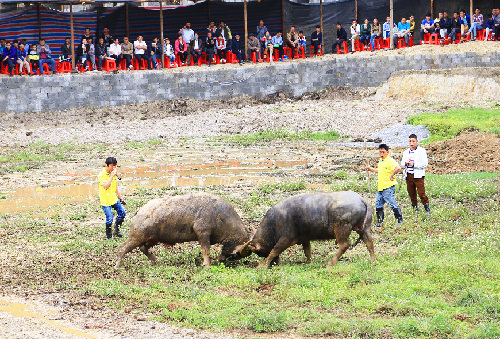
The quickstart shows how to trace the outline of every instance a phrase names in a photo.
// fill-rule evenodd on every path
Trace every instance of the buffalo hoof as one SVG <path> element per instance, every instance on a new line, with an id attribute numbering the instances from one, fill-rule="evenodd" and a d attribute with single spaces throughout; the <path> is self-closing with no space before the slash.
<path id="1" fill-rule="evenodd" d="M 267 268 L 268 266 L 266 262 L 266 261 L 259 263 L 257 267 L 260 268 Z"/>

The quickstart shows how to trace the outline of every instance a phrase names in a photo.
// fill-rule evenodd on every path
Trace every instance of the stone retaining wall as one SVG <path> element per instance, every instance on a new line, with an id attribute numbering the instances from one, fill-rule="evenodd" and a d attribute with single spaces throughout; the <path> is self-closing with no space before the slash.
<path id="1" fill-rule="evenodd" d="M 394 71 L 409 70 L 446 69 L 460 67 L 500 67 L 500 52 L 496 52 L 425 55 L 397 55 L 354 57 L 350 55 L 333 58 L 280 63 L 223 69 L 218 67 L 190 68 L 188 72 L 177 69 L 168 71 L 141 71 L 117 74 L 89 73 L 82 75 L 70 75 L 0 78 L 0 112 L 24 112 L 58 110 L 84 106 L 113 106 L 138 102 L 187 98 L 202 100 L 219 99 L 242 95 L 261 97 L 278 92 L 285 92 L 297 97 L 306 92 L 317 91 L 329 86 L 374 87 L 386 82 Z M 416 85 L 409 82 L 408 86 Z"/>

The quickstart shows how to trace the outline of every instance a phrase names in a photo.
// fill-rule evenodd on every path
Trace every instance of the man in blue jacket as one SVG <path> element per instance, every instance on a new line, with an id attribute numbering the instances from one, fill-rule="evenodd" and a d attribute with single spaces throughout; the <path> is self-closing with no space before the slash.
<path id="1" fill-rule="evenodd" d="M 12 46 L 10 42 L 6 42 L 6 45 L 2 53 L 2 62 L 4 66 L 8 66 L 8 70 L 11 77 L 13 74 L 14 67 L 16 63 L 17 53 L 17 49 Z"/>
<path id="2" fill-rule="evenodd" d="M 316 31 L 311 34 L 311 46 L 313 46 L 314 55 L 317 55 L 319 47 L 322 45 L 322 37 L 321 26 L 319 25 L 316 26 Z"/>
<path id="3" fill-rule="evenodd" d="M 333 43 L 332 48 L 332 53 L 338 53 L 336 52 L 336 48 L 339 44 L 340 45 L 345 41 L 347 41 L 347 34 L 344 28 L 342 27 L 340 22 L 338 22 L 337 25 L 337 37 L 335 42 Z"/>
<path id="4" fill-rule="evenodd" d="M 238 60 L 240 65 L 242 64 L 243 60 L 246 60 L 245 54 L 244 43 L 240 38 L 240 34 L 235 34 L 235 36 L 232 40 L 232 51 L 236 56 Z"/>

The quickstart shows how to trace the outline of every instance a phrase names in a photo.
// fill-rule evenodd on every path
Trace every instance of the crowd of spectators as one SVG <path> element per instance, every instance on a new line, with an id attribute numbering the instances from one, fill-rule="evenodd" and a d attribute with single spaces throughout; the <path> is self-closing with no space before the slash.
<path id="1" fill-rule="evenodd" d="M 71 39 L 67 38 L 61 46 L 60 62 L 70 62 L 74 56 L 81 71 L 93 71 L 102 70 L 105 59 L 114 59 L 117 66 L 123 62 L 125 68 L 129 70 L 144 66 L 150 69 L 158 68 L 164 55 L 169 67 L 197 63 L 203 56 L 209 68 L 214 61 L 225 63 L 229 52 L 236 57 L 237 61 L 241 64 L 249 59 L 256 61 L 268 60 L 272 63 L 275 60 L 283 61 L 286 57 L 293 58 L 306 53 L 307 39 L 303 31 L 297 32 L 294 25 L 286 34 L 278 30 L 273 36 L 261 19 L 255 31 L 249 33 L 247 47 L 249 56 L 245 55 L 245 41 L 239 33 L 233 34 L 228 26 L 222 20 L 218 26 L 211 21 L 201 39 L 199 33 L 192 29 L 190 23 L 186 23 L 178 32 L 178 36 L 173 42 L 167 37 L 162 44 L 156 36 L 149 44 L 140 36 L 132 43 L 128 37 L 118 38 L 112 36 L 106 26 L 96 42 L 88 28 L 72 50 Z M 485 40 L 499 40 L 500 20 L 500 9 L 495 9 L 485 19 L 477 8 L 472 17 L 464 11 L 454 12 L 451 18 L 447 12 L 442 12 L 434 20 L 429 13 L 421 23 L 420 34 L 421 41 L 428 34 L 438 33 L 442 42 L 454 43 L 477 39 L 480 32 Z M 56 60 L 44 39 L 40 39 L 38 44 L 28 45 L 25 39 L 11 41 L 0 40 L 0 54 L 4 71 L 12 76 L 16 74 L 42 74 L 48 71 L 56 72 Z M 390 17 L 386 17 L 386 22 L 382 24 L 375 17 L 371 23 L 367 18 L 360 26 L 356 20 L 352 21 L 350 28 L 350 39 L 341 24 L 337 24 L 336 38 L 332 47 L 332 52 L 336 53 L 339 47 L 350 40 L 351 53 L 355 51 L 356 40 L 364 45 L 366 49 L 375 50 L 376 39 L 387 39 L 391 32 Z M 411 16 L 393 24 L 393 47 L 402 39 L 408 47 L 415 34 L 415 18 Z M 311 56 L 316 56 L 321 50 L 324 41 L 319 24 L 310 36 Z M 290 53 L 285 54 L 285 48 L 289 49 Z"/>

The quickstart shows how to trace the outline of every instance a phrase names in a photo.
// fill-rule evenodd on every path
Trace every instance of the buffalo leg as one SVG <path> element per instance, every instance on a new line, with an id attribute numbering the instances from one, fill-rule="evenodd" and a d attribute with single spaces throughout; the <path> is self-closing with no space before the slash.
<path id="1" fill-rule="evenodd" d="M 370 255 L 371 263 L 374 263 L 375 261 L 374 247 L 372 234 L 371 233 L 371 229 L 367 229 L 363 234 L 363 235 L 362 239 L 366 246 L 368 250 Z"/>
<path id="2" fill-rule="evenodd" d="M 258 266 L 259 267 L 270 267 L 271 264 L 275 258 L 279 256 L 282 252 L 292 245 L 292 241 L 291 241 L 287 238 L 281 238 L 274 247 L 271 251 L 265 261 L 261 262 Z"/>
<path id="3" fill-rule="evenodd" d="M 327 267 L 330 267 L 335 265 L 340 258 L 346 251 L 349 247 L 349 241 L 347 240 L 343 240 L 345 241 L 339 242 L 339 247 L 336 253 L 332 259 L 327 265 Z"/>
<path id="4" fill-rule="evenodd" d="M 307 241 L 302 244 L 304 253 L 306 257 L 306 262 L 309 263 L 311 262 L 311 246 L 310 241 Z"/>
<path id="5" fill-rule="evenodd" d="M 118 258 L 116 263 L 115 268 L 119 268 L 121 265 L 124 255 L 128 253 L 134 249 L 135 248 L 142 245 L 144 243 L 141 239 L 141 241 L 131 241 L 130 239 L 121 245 L 118 255 Z"/>
<path id="6" fill-rule="evenodd" d="M 139 247 L 142 253 L 144 253 L 152 263 L 155 263 L 156 261 L 156 257 L 150 252 L 149 251 L 149 247 L 145 245 L 143 245 Z"/>

